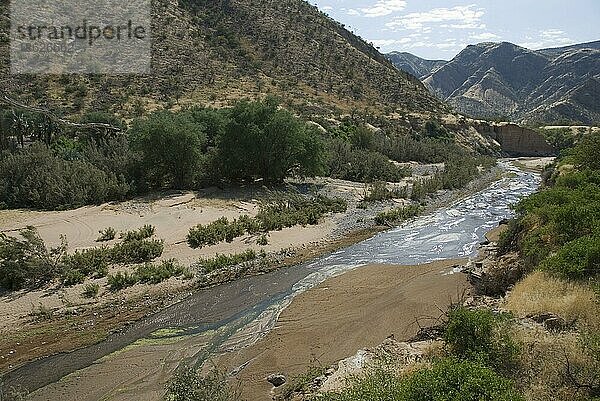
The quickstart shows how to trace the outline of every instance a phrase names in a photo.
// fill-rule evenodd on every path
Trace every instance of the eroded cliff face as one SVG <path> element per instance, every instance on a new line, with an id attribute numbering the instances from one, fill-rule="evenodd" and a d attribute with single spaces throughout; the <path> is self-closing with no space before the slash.
<path id="1" fill-rule="evenodd" d="M 502 152 L 510 156 L 551 156 L 556 154 L 556 150 L 547 142 L 543 135 L 531 129 L 525 128 L 515 124 L 506 123 L 502 124 L 488 124 L 482 123 L 477 129 L 481 134 L 489 136 L 493 139 L 501 146 Z"/>

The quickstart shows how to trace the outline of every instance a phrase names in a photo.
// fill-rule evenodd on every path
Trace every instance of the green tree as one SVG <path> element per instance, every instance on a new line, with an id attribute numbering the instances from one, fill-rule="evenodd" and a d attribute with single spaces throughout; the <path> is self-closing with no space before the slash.
<path id="1" fill-rule="evenodd" d="M 205 144 L 206 138 L 203 127 L 192 120 L 188 114 L 165 111 L 161 111 L 152 114 L 148 118 L 135 121 L 130 131 L 130 142 L 133 150 L 140 153 L 139 174 L 143 180 L 142 187 L 158 189 L 165 188 L 174 188 L 181 189 L 190 188 L 194 183 L 202 157 L 202 148 Z"/>
<path id="2" fill-rule="evenodd" d="M 240 102 L 229 112 L 230 118 L 226 127 L 218 142 L 221 173 L 224 177 L 234 180 L 253 180 L 261 178 L 269 182 L 282 182 L 286 176 L 313 176 L 322 172 L 324 161 L 324 149 L 317 129 L 302 122 L 287 111 L 278 109 L 278 102 L 271 97 L 263 102 Z"/>
<path id="3" fill-rule="evenodd" d="M 600 170 L 600 134 L 596 133 L 585 137 L 575 149 L 574 154 L 577 165 L 580 169 L 585 169 Z"/>
<path id="4" fill-rule="evenodd" d="M 0 287 L 11 290 L 16 290 L 24 288 L 39 288 L 53 279 L 60 274 L 63 268 L 60 261 L 66 250 L 66 240 L 63 239 L 61 246 L 48 250 L 34 227 L 28 227 L 20 231 L 17 238 L 0 233 Z"/>

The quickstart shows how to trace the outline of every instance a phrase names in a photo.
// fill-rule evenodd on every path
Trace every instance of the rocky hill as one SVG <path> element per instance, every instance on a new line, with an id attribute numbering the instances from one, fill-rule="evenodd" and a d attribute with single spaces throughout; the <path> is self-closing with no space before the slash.
<path id="1" fill-rule="evenodd" d="M 528 123 L 552 123 L 557 122 L 591 124 L 600 122 L 600 41 L 571 46 L 533 51 L 507 42 L 497 43 L 484 43 L 468 46 L 452 60 L 441 66 L 436 67 L 429 75 L 422 77 L 423 81 L 439 98 L 447 101 L 459 111 L 470 116 L 488 118 L 502 118 Z M 426 65 L 426 60 L 421 60 L 416 65 Z"/>
<path id="2" fill-rule="evenodd" d="M 427 60 L 406 52 L 393 52 L 385 55 L 398 69 L 409 73 L 419 78 L 424 78 L 433 72 L 437 68 L 447 64 L 447 61 L 443 60 Z"/>
<path id="3" fill-rule="evenodd" d="M 308 3 L 301 0 L 241 0 L 219 1 L 193 0 L 155 0 L 153 4 L 153 53 L 151 74 L 128 76 L 49 76 L 9 75 L 9 22 L 7 1 L 1 2 L 0 61 L 0 88 L 5 94 L 26 104 L 43 106 L 65 116 L 80 114 L 89 111 L 107 110 L 125 116 L 134 116 L 145 110 L 188 103 L 196 103 L 219 106 L 243 97 L 256 98 L 271 94 L 281 96 L 286 105 L 301 112 L 323 114 L 348 112 L 365 109 L 435 113 L 449 108 L 430 94 L 419 80 L 397 69 L 377 50 Z"/>

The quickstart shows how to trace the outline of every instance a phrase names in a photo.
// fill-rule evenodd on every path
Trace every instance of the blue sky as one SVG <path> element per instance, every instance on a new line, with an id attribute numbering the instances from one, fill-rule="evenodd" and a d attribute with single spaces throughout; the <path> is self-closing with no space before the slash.
<path id="1" fill-rule="evenodd" d="M 600 0 L 400 0 L 308 0 L 322 10 L 354 32 L 376 45 L 382 52 L 407 51 L 422 57 L 432 59 L 451 59 L 468 44 L 489 41 L 507 41 L 534 49 L 562 46 L 577 43 L 600 40 Z"/>

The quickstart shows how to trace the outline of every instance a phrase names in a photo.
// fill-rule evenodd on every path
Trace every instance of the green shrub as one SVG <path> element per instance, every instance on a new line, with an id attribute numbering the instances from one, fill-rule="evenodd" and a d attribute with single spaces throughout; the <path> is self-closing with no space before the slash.
<path id="1" fill-rule="evenodd" d="M 97 204 L 110 200 L 123 199 L 130 191 L 129 185 L 123 175 L 105 171 L 84 160 L 77 159 L 68 160 L 55 156 L 50 148 L 44 145 L 36 143 L 29 147 L 19 150 L 14 153 L 4 153 L 0 155 L 0 201 L 5 203 L 9 208 L 28 207 L 49 210 L 73 208 L 90 204 Z"/>
<path id="2" fill-rule="evenodd" d="M 94 298 L 98 296 L 99 291 L 100 287 L 98 283 L 90 283 L 85 286 L 83 293 L 82 291 L 82 296 L 86 298 Z"/>
<path id="3" fill-rule="evenodd" d="M 401 396 L 398 400 L 415 401 L 445 401 L 449 400 L 472 401 L 517 401 L 525 399 L 515 390 L 514 384 L 511 380 L 505 379 L 489 368 L 476 362 L 451 359 L 444 359 L 433 364 L 431 368 L 421 369 L 409 377 L 402 385 Z"/>
<path id="4" fill-rule="evenodd" d="M 364 202 L 371 202 L 385 200 L 393 199 L 397 197 L 395 193 L 387 188 L 387 183 L 380 181 L 375 181 L 375 182 L 367 186 L 367 192 L 363 199 Z"/>
<path id="5" fill-rule="evenodd" d="M 244 231 L 244 226 L 235 219 L 231 224 L 226 217 L 223 217 L 207 225 L 200 224 L 190 229 L 187 237 L 187 241 L 190 247 L 195 248 L 201 248 L 208 245 L 214 245 L 227 239 L 230 243 L 235 237 L 243 235 Z M 248 219 L 244 216 L 244 222 Z"/>
<path id="6" fill-rule="evenodd" d="M 238 223 L 243 229 L 247 233 L 252 235 L 260 232 L 262 229 L 260 222 L 256 219 L 246 215 L 244 215 L 239 217 L 237 221 Z"/>
<path id="7" fill-rule="evenodd" d="M 317 399 L 325 401 L 356 401 L 360 400 L 381 401 L 518 401 L 524 398 L 515 391 L 513 382 L 500 376 L 491 369 L 475 362 L 449 358 L 433 362 L 431 367 L 422 368 L 404 377 L 399 377 L 396 373 L 379 368 L 359 379 L 355 379 L 348 388 L 338 393 L 327 393 Z"/>
<path id="8" fill-rule="evenodd" d="M 81 250 L 76 250 L 73 254 L 64 256 L 62 261 L 68 274 L 76 274 L 68 272 L 80 272 L 82 277 L 91 277 L 98 278 L 105 277 L 108 273 L 108 267 L 111 261 L 110 248 L 104 247 Z"/>
<path id="9" fill-rule="evenodd" d="M 257 258 L 257 253 L 253 250 L 250 249 L 240 254 L 228 255 L 221 255 L 217 254 L 214 258 L 206 259 L 200 259 L 197 264 L 197 265 L 202 272 L 206 274 L 214 271 L 223 269 L 243 263 L 251 261 Z"/>
<path id="10" fill-rule="evenodd" d="M 263 234 L 257 240 L 257 244 L 261 246 L 265 246 L 268 245 L 268 240 L 267 236 Z"/>
<path id="11" fill-rule="evenodd" d="M 347 210 L 347 204 L 344 200 L 329 198 L 319 195 L 311 199 L 308 199 L 300 196 L 286 195 L 275 195 L 270 201 L 262 206 L 256 218 L 260 223 L 262 230 L 267 232 L 272 231 L 277 231 L 287 227 L 291 227 L 297 225 L 316 225 L 321 217 L 330 212 L 337 213 Z"/>
<path id="12" fill-rule="evenodd" d="M 230 242 L 246 233 L 253 234 L 260 232 L 268 232 L 298 225 L 313 225 L 318 224 L 319 219 L 328 212 L 341 212 L 346 210 L 348 204 L 340 199 L 333 199 L 322 196 L 317 196 L 311 199 L 307 199 L 301 196 L 287 195 L 276 195 L 262 206 L 256 217 L 243 216 L 230 222 L 227 218 L 223 217 L 207 225 L 198 225 L 190 229 L 187 237 L 187 241 L 190 247 L 195 248 L 216 244 L 223 241 Z"/>
<path id="13" fill-rule="evenodd" d="M 592 276 L 596 276 L 600 274 L 600 235 L 591 237 L 582 237 L 568 243 L 563 246 L 554 254 L 545 259 L 540 266 L 543 269 L 564 277 L 577 279 L 581 279 Z"/>
<path id="14" fill-rule="evenodd" d="M 66 242 L 63 237 L 63 243 L 59 247 L 48 250 L 34 227 L 28 227 L 19 232 L 20 238 L 8 236 L 0 232 L 0 287 L 10 290 L 18 290 L 24 288 L 39 288 L 61 275 L 63 268 L 61 260 L 66 250 Z"/>
<path id="15" fill-rule="evenodd" d="M 151 240 L 147 239 L 143 240 L 136 239 L 114 245 L 110 250 L 110 257 L 112 262 L 125 264 L 149 262 L 161 256 L 164 249 L 164 241 L 155 239 Z"/>
<path id="16" fill-rule="evenodd" d="M 121 233 L 120 237 L 124 242 L 133 241 L 138 241 L 150 238 L 155 235 L 155 227 L 151 225 L 145 225 L 137 230 L 129 231 Z"/>
<path id="17" fill-rule="evenodd" d="M 470 310 L 464 307 L 456 307 L 449 312 L 448 322 L 444 336 L 445 341 L 452 353 L 459 358 L 475 360 L 500 370 L 508 370 L 513 364 L 518 353 L 518 349 L 516 344 L 507 333 L 508 315 L 496 315 L 488 309 L 482 309 Z"/>
<path id="18" fill-rule="evenodd" d="M 225 375 L 216 370 L 212 370 L 204 377 L 200 376 L 197 370 L 193 368 L 186 368 L 179 371 L 166 387 L 165 401 L 236 401 L 240 400 L 240 395 L 238 391 L 230 386 Z"/>
<path id="19" fill-rule="evenodd" d="M 596 132 L 584 137 L 580 142 L 572 151 L 573 159 L 579 169 L 584 170 L 586 169 L 600 171 L 600 133 Z"/>
<path id="20" fill-rule="evenodd" d="M 571 128 L 562 128 L 560 129 L 539 129 L 538 131 L 545 137 L 549 144 L 559 151 L 573 147 L 576 139 L 576 135 L 572 133 Z"/>
<path id="21" fill-rule="evenodd" d="M 449 141 L 453 139 L 454 135 L 444 126 L 440 122 L 432 119 L 425 122 L 423 129 L 423 132 L 426 137 L 432 138 L 443 141 L 445 140 Z"/>
<path id="22" fill-rule="evenodd" d="M 155 264 L 147 263 L 136 267 L 135 274 L 140 283 L 158 284 L 172 277 L 179 277 L 185 273 L 185 268 L 174 259 L 164 261 L 157 265 Z"/>
<path id="23" fill-rule="evenodd" d="M 108 284 L 111 291 L 118 291 L 130 287 L 138 283 L 138 277 L 134 274 L 127 272 L 117 272 L 116 274 L 108 276 Z"/>
<path id="24" fill-rule="evenodd" d="M 420 214 L 422 210 L 422 206 L 414 205 L 404 207 L 396 208 L 389 211 L 379 213 L 375 218 L 375 222 L 380 225 L 391 225 L 408 219 L 416 216 Z"/>
<path id="25" fill-rule="evenodd" d="M 558 170 L 551 174 L 552 179 L 548 181 L 548 186 L 518 203 L 516 207 L 517 216 L 509 231 L 502 237 L 499 252 L 503 253 L 517 249 L 530 267 L 539 267 L 565 278 L 576 279 L 592 278 L 600 273 L 600 171 L 595 157 L 600 151 L 600 134 L 591 134 L 573 149 L 564 152 L 559 159 Z M 563 171 L 559 168 L 566 163 L 576 165 L 579 171 Z"/>
<path id="26" fill-rule="evenodd" d="M 115 239 L 116 235 L 116 231 L 113 227 L 108 227 L 108 228 L 98 231 L 100 235 L 96 241 L 97 242 L 107 242 Z"/>
<path id="27" fill-rule="evenodd" d="M 403 391 L 401 378 L 394 373 L 383 369 L 376 369 L 375 371 L 369 372 L 366 376 L 350 381 L 350 386 L 338 393 L 331 392 L 323 394 L 321 397 L 312 399 L 311 401 L 321 400 L 326 401 L 356 401 L 360 400 L 379 401 L 403 401 Z"/>
<path id="28" fill-rule="evenodd" d="M 68 268 L 62 272 L 61 276 L 62 284 L 68 287 L 83 283 L 86 277 L 80 270 Z"/>
<path id="29" fill-rule="evenodd" d="M 350 143 L 340 139 L 335 139 L 330 141 L 328 148 L 328 165 L 329 175 L 334 178 L 362 182 L 384 181 L 389 182 L 397 182 L 411 174 L 410 170 L 402 167 L 398 167 L 390 161 L 388 157 L 376 151 L 353 148 Z"/>

